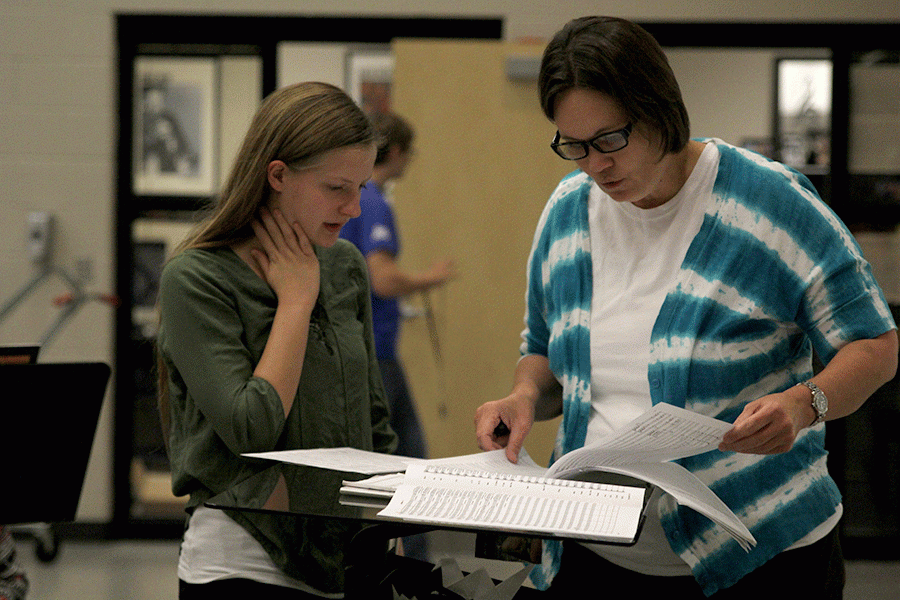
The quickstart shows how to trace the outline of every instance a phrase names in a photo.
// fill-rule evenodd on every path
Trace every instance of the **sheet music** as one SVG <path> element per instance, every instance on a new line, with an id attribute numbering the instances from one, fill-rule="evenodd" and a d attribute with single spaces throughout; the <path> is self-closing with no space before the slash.
<path id="1" fill-rule="evenodd" d="M 517 463 L 510 462 L 506 456 L 504 449 L 482 452 L 475 454 L 446 458 L 428 460 L 423 462 L 428 465 L 449 465 L 468 470 L 515 475 L 545 476 L 546 468 L 540 466 L 531 458 L 526 449 L 522 448 L 519 454 Z"/>
<path id="2" fill-rule="evenodd" d="M 549 480 L 538 477 L 495 474 L 491 476 L 454 467 L 420 463 L 411 465 L 407 470 L 405 482 L 397 490 L 388 506 L 380 512 L 380 516 L 417 522 L 451 524 L 502 531 L 540 533 L 601 541 L 631 542 L 637 533 L 643 506 L 644 488 L 561 480 Z"/>
<path id="3" fill-rule="evenodd" d="M 756 544 L 756 540 L 748 529 L 716 494 L 692 473 L 676 462 L 656 462 L 654 463 L 635 463 L 624 466 L 604 467 L 604 471 L 628 475 L 658 486 L 674 497 L 679 504 L 692 508 L 703 514 L 726 529 L 746 551 Z"/>
<path id="4" fill-rule="evenodd" d="M 421 459 L 386 454 L 345 447 L 339 448 L 328 448 L 297 450 L 292 450 L 241 454 L 246 457 L 265 459 L 294 464 L 348 472 L 370 474 L 396 473 L 404 471 L 408 465 Z"/>
<path id="5" fill-rule="evenodd" d="M 523 448 L 520 453 L 518 463 L 511 463 L 507 458 L 503 449 L 468 455 L 439 459 L 424 460 L 421 464 L 452 467 L 463 471 L 524 476 L 543 477 L 546 473 L 546 469 L 538 465 Z M 405 481 L 405 473 L 390 474 L 377 475 L 364 479 L 355 481 L 345 480 L 341 491 L 347 493 L 363 493 L 358 490 L 369 490 L 377 492 L 393 492 Z"/>
<path id="6" fill-rule="evenodd" d="M 731 424 L 666 404 L 659 404 L 615 434 L 595 444 L 568 453 L 547 470 L 540 468 L 523 450 L 517 465 L 508 461 L 503 450 L 412 464 L 387 507 L 378 515 L 417 522 L 455 524 L 480 528 L 554 535 L 598 541 L 628 542 L 636 534 L 643 502 L 643 488 L 591 483 L 570 480 L 581 472 L 604 471 L 628 475 L 657 486 L 674 496 L 679 503 L 699 511 L 723 527 L 747 550 L 757 543 L 749 530 L 727 506 L 694 474 L 670 460 L 715 450 Z"/>
<path id="7" fill-rule="evenodd" d="M 667 404 L 662 403 L 654 406 L 634 420 L 623 429 L 600 441 L 569 453 L 564 456 L 551 467 L 549 475 L 560 476 L 598 465 L 612 466 L 645 462 L 661 462 L 700 454 L 717 448 L 725 433 L 733 427 L 729 423 Z"/>
<path id="8" fill-rule="evenodd" d="M 367 495 L 371 495 L 389 498 L 403 482 L 405 478 L 405 473 L 391 473 L 387 474 L 375 475 L 363 480 L 345 480 L 342 482 L 341 493 L 346 493 Z"/>

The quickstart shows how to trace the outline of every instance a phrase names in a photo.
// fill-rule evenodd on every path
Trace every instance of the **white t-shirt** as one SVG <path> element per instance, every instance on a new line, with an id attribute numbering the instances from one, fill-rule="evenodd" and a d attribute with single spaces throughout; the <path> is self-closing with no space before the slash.
<path id="1" fill-rule="evenodd" d="M 674 281 L 692 241 L 700 229 L 705 211 L 712 201 L 712 190 L 718 166 L 719 154 L 714 144 L 707 144 L 684 186 L 671 200 L 659 207 L 642 209 L 630 203 L 614 201 L 594 185 L 588 201 L 593 271 L 593 291 L 591 311 L 591 383 L 592 405 L 586 443 L 591 443 L 622 427 L 652 406 L 647 375 L 651 332 L 664 300 Z M 688 565 L 671 550 L 658 517 L 657 504 L 660 493 L 658 488 L 651 497 L 643 532 L 634 546 L 586 545 L 592 550 L 617 565 L 649 575 L 691 575 Z"/>
<path id="2" fill-rule="evenodd" d="M 179 557 L 178 578 L 186 583 L 199 584 L 231 578 L 243 578 L 267 584 L 277 585 L 303 591 L 307 593 L 333 599 L 343 598 L 343 594 L 326 594 L 288 576 L 278 568 L 257 540 L 221 510 L 198 506 L 189 519 L 189 524 L 184 536 Z"/>
<path id="3" fill-rule="evenodd" d="M 705 211 L 711 202 L 719 155 L 715 145 L 707 144 L 684 186 L 670 201 L 656 208 L 642 209 L 630 203 L 613 201 L 596 186 L 591 189 L 588 203 L 593 271 L 593 291 L 591 313 L 592 410 L 588 430 L 588 441 L 596 440 L 620 428 L 651 407 L 650 392 L 647 376 L 651 332 L 663 302 L 675 279 L 690 245 L 699 231 Z"/>

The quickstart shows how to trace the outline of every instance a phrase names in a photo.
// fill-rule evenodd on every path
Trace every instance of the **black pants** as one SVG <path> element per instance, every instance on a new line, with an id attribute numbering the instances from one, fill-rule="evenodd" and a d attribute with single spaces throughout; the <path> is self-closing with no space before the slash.
<path id="1" fill-rule="evenodd" d="M 189 584 L 179 580 L 179 600 L 220 600 L 228 598 L 247 598 L 253 600 L 261 599 L 272 600 L 321 600 L 322 597 L 309 594 L 305 592 L 281 586 L 265 584 L 245 579 L 226 579 L 203 584 Z"/>
<path id="2" fill-rule="evenodd" d="M 812 598 L 819 600 L 841 600 L 845 579 L 844 563 L 838 535 L 838 526 L 830 534 L 810 546 L 783 552 L 738 581 L 734 586 L 720 590 L 708 598 L 715 600 L 750 600 Z M 573 598 L 614 597 L 640 591 L 639 596 L 647 598 L 658 597 L 682 600 L 706 600 L 705 596 L 693 577 L 669 577 L 644 575 L 616 566 L 576 543 L 565 543 L 560 570 L 547 592 L 549 598 Z"/>

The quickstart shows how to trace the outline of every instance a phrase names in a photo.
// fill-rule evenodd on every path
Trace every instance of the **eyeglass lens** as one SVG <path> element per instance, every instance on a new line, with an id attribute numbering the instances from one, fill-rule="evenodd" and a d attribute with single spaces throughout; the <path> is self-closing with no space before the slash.
<path id="1" fill-rule="evenodd" d="M 618 131 L 600 135 L 593 139 L 588 141 L 565 142 L 552 144 L 553 149 L 562 157 L 569 160 L 578 160 L 586 157 L 589 153 L 589 144 L 602 153 L 610 153 L 622 149 L 628 145 L 628 133 L 630 133 L 627 127 L 625 130 Z"/>

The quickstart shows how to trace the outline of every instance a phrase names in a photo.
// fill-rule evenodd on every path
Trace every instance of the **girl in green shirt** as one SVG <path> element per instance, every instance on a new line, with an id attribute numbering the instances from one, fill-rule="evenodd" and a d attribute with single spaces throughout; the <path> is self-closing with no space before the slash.
<path id="1" fill-rule="evenodd" d="M 263 102 L 249 129 L 217 205 L 164 268 L 160 286 L 160 407 L 172 470 L 173 492 L 189 496 L 188 520 L 179 563 L 180 599 L 200 598 L 232 592 L 276 594 L 278 598 L 338 597 L 343 589 L 342 552 L 345 532 L 313 523 L 287 528 L 272 515 L 224 512 L 202 506 L 204 501 L 263 469 L 240 455 L 245 452 L 345 446 L 392 453 L 397 439 L 391 430 L 373 343 L 368 279 L 365 262 L 353 245 L 337 238 L 342 225 L 360 213 L 360 190 L 371 176 L 376 151 L 370 121 L 342 90 L 324 83 L 302 83 L 276 91 Z"/>

